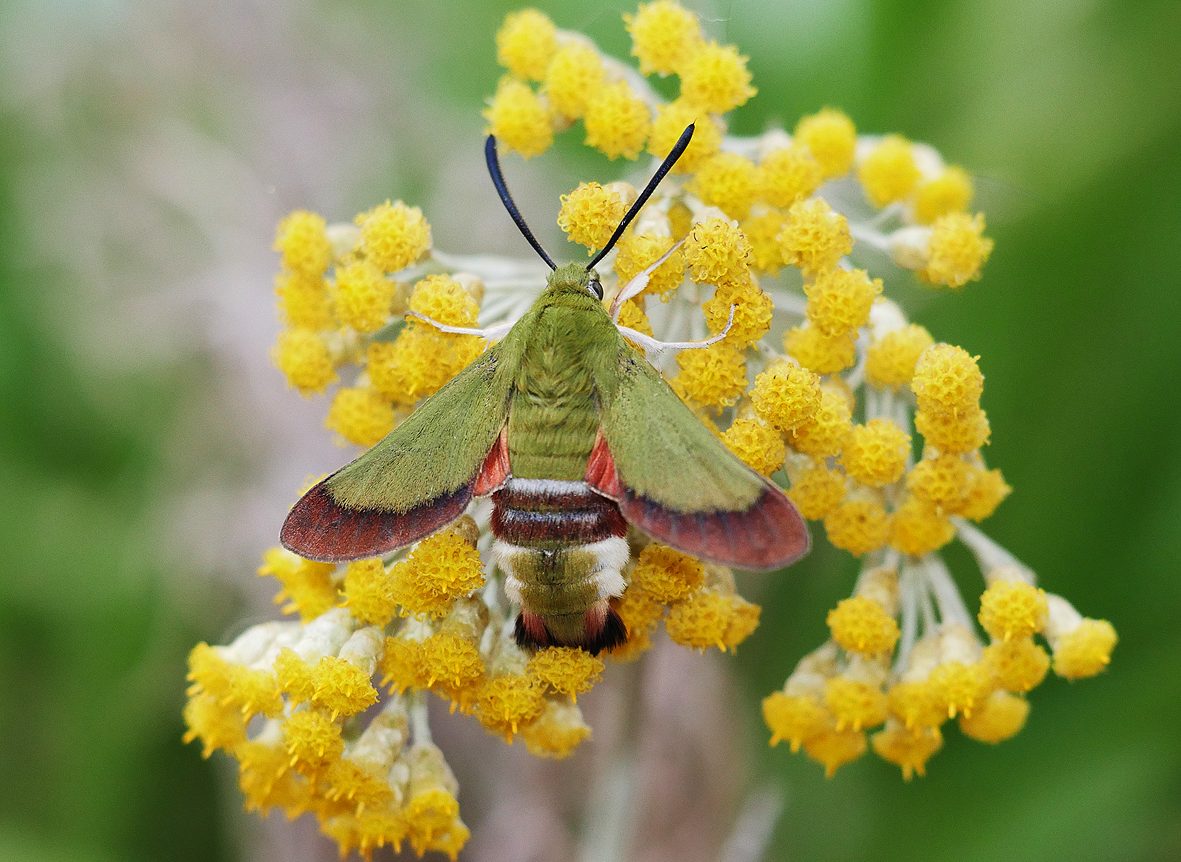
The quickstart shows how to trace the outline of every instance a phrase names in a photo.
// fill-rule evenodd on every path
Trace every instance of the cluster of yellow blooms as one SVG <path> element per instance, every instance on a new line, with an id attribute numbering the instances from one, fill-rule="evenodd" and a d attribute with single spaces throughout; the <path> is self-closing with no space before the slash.
<path id="1" fill-rule="evenodd" d="M 533 9 L 508 15 L 495 41 L 506 71 L 484 115 L 502 145 L 528 158 L 546 151 L 556 135 L 581 121 L 587 145 L 611 157 L 665 156 L 688 122 L 697 124 L 692 144 L 603 265 L 606 302 L 665 254 L 642 293 L 624 304 L 620 323 L 673 342 L 725 333 L 708 348 L 682 351 L 668 370 L 673 388 L 739 457 L 764 476 L 782 475 L 803 516 L 821 522 L 831 543 L 864 560 L 855 590 L 828 614 L 831 639 L 804 659 L 763 706 L 773 745 L 784 739 L 832 771 L 871 748 L 911 777 L 942 744 L 941 727 L 953 717 L 970 738 L 996 743 L 1021 729 L 1030 707 L 1024 696 L 1052 669 L 1070 680 L 1102 671 L 1117 640 L 1109 622 L 1083 618 L 1066 600 L 1036 588 L 1033 573 L 976 528 L 1011 491 L 980 454 L 990 435 L 978 358 L 911 323 L 860 263 L 895 263 L 931 285 L 958 288 L 977 278 L 992 249 L 981 214 L 971 214 L 972 179 L 929 147 L 897 136 L 859 136 L 848 116 L 829 108 L 754 138 L 727 137 L 724 114 L 756 95 L 743 55 L 704 36 L 697 16 L 671 0 L 655 0 L 624 16 L 639 72 Z M 497 571 L 489 568 L 487 511 L 476 511 L 407 552 L 335 567 L 270 549 L 260 570 L 283 585 L 275 601 L 300 620 L 257 625 L 227 647 L 197 646 L 190 663 L 189 737 L 237 758 L 248 807 L 312 813 L 343 851 L 393 845 L 456 854 L 469 834 L 458 816 L 455 780 L 431 738 L 424 700 L 430 691 L 511 743 L 518 736 L 535 755 L 563 758 L 591 734 L 575 701 L 603 674 L 603 661 L 575 648 L 548 648 L 531 655 L 516 646 Z M 292 386 L 307 395 L 336 386 L 325 424 L 348 444 L 372 445 L 486 347 L 478 336 L 445 333 L 408 315 L 409 311 L 461 328 L 513 320 L 530 305 L 545 279 L 541 264 L 448 254 L 432 247 L 430 227 L 417 207 L 387 202 L 342 225 L 299 211 L 280 223 L 275 246 L 283 261 L 275 292 L 284 324 L 273 358 Z M 736 594 L 732 573 L 634 536 L 634 559 L 619 609 L 630 639 L 609 658 L 629 661 L 646 650 L 660 621 L 671 639 L 690 648 L 732 650 L 757 628 L 760 609 Z M 604 244 L 637 193 L 631 184 L 584 183 L 562 197 L 558 224 L 571 240 L 593 250 Z M 978 616 L 986 645 L 938 551 L 956 538 L 974 553 L 986 582 Z M 644 76 L 678 77 L 678 98 L 661 99 Z M 867 219 L 845 214 L 840 203 L 860 198 L 875 210 Z"/>

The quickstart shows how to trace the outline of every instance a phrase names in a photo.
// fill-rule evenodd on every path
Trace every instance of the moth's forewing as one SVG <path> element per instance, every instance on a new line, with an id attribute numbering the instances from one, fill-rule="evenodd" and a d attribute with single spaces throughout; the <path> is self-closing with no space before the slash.
<path id="1" fill-rule="evenodd" d="M 342 561 L 382 554 L 418 541 L 461 515 L 478 487 L 483 494 L 495 479 L 490 473 L 502 468 L 497 441 L 506 420 L 512 374 L 496 348 L 492 348 L 427 400 L 376 446 L 311 489 L 290 511 L 280 534 L 282 544 L 296 553 L 315 560 Z"/>
<path id="2" fill-rule="evenodd" d="M 743 464 L 692 414 L 653 367 L 622 341 L 612 381 L 602 381 L 601 433 L 587 467 L 586 481 L 617 502 L 626 520 L 656 539 L 702 559 L 746 569 L 767 570 L 790 565 L 808 552 L 811 543 L 805 520 L 779 488 Z"/>

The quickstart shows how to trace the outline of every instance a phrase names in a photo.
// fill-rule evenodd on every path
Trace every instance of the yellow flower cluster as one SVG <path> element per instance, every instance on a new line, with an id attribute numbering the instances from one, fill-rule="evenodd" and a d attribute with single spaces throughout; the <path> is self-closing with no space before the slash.
<path id="1" fill-rule="evenodd" d="M 505 70 L 483 115 L 504 148 L 526 158 L 546 152 L 557 136 L 581 121 L 585 143 L 611 158 L 664 157 L 691 122 L 696 128 L 688 149 L 600 267 L 606 308 L 637 278 L 620 310 L 620 324 L 672 343 L 676 360 L 652 355 L 686 405 L 748 466 L 782 485 L 805 518 L 820 523 L 831 544 L 863 559 L 857 585 L 827 615 L 831 639 L 804 658 L 762 706 L 773 744 L 782 741 L 822 764 L 828 774 L 871 749 L 910 776 L 923 773 L 951 719 L 972 739 L 997 743 L 1019 731 L 1030 712 L 1026 696 L 1050 671 L 1072 680 L 1103 671 L 1118 639 L 1110 622 L 1084 617 L 1063 598 L 1038 589 L 1033 573 L 978 528 L 1012 489 L 980 454 L 990 437 L 979 358 L 912 323 L 884 291 L 899 272 L 869 272 L 886 255 L 926 283 L 959 288 L 978 278 L 993 245 L 972 205 L 972 178 L 928 146 L 897 136 L 864 136 L 841 111 L 829 107 L 751 139 L 729 135 L 725 114 L 756 95 L 743 54 L 710 38 L 697 16 L 674 0 L 651 0 L 624 17 L 638 71 L 533 8 L 510 14 L 496 35 L 497 60 Z M 459 816 L 456 781 L 431 737 L 425 704 L 431 692 L 509 743 L 519 738 L 536 757 L 566 757 L 591 735 L 576 700 L 604 676 L 604 662 L 577 648 L 521 649 L 511 635 L 516 609 L 505 602 L 503 575 L 487 563 L 487 515 L 481 513 L 390 557 L 338 565 L 309 562 L 278 548 L 267 551 L 258 573 L 278 580 L 277 605 L 300 620 L 255 625 L 228 646 L 198 645 L 191 654 L 186 738 L 235 758 L 248 809 L 314 813 L 324 834 L 367 858 L 382 846 L 457 855 L 469 835 Z M 423 212 L 399 201 L 383 203 L 342 224 L 299 210 L 279 223 L 274 246 L 282 264 L 274 285 L 282 327 L 272 354 L 276 365 L 302 395 L 333 391 L 324 424 L 346 443 L 371 446 L 481 353 L 487 339 L 462 331 L 515 319 L 535 297 L 545 277 L 542 265 L 435 250 Z M 648 649 L 659 630 L 686 648 L 732 651 L 756 630 L 761 609 L 738 595 L 732 573 L 635 535 L 622 598 L 612 601 L 630 636 L 609 658 L 633 661 Z M 585 182 L 561 197 L 558 223 L 569 239 L 593 251 L 604 246 L 647 177 L 640 171 L 627 182 Z M 974 617 L 939 552 L 957 539 L 976 557 L 985 585 Z M 878 210 L 870 219 L 846 205 L 851 188 Z M 645 78 L 676 75 L 668 101 Z"/>

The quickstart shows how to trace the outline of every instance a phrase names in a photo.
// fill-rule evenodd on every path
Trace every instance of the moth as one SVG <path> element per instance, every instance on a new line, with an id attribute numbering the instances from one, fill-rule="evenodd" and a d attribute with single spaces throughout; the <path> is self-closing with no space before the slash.
<path id="1" fill-rule="evenodd" d="M 520 607 L 514 635 L 522 646 L 572 645 L 596 653 L 625 642 L 628 630 L 612 605 L 625 591 L 629 525 L 660 542 L 704 560 L 745 569 L 768 570 L 786 566 L 807 553 L 810 540 L 805 521 L 780 488 L 739 461 L 689 409 L 629 339 L 650 349 L 705 347 L 722 336 L 689 343 L 663 343 L 616 323 L 623 300 L 640 292 L 662 257 L 621 291 L 608 312 L 595 266 L 606 255 L 688 145 L 695 128 L 690 124 L 601 251 L 587 264 L 556 265 L 525 224 L 503 180 L 493 136 L 487 137 L 485 153 L 490 175 L 504 206 L 528 242 L 552 270 L 538 299 L 517 322 L 494 331 L 450 327 L 422 318 L 446 331 L 483 335 L 494 343 L 475 361 L 424 402 L 380 443 L 306 492 L 290 512 L 281 530 L 281 544 L 299 555 L 318 561 L 345 561 L 385 554 L 422 539 L 460 517 L 474 497 L 491 496 L 492 559 L 504 574 L 504 593 Z"/>

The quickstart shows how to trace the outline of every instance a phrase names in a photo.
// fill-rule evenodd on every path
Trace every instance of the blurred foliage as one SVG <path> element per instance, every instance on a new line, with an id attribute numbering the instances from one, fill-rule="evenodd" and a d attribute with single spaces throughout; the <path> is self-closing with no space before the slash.
<path id="1" fill-rule="evenodd" d="M 783 783 L 788 799 L 770 858 L 1181 859 L 1181 675 L 1171 663 L 1181 657 L 1181 590 L 1176 549 L 1181 540 L 1181 404 L 1173 392 L 1181 371 L 1178 227 L 1181 65 L 1175 61 L 1181 9 L 1177 3 L 860 0 L 717 3 L 714 31 L 749 52 L 760 95 L 740 113 L 740 132 L 828 104 L 841 105 L 865 130 L 902 131 L 983 175 L 981 197 L 998 247 L 982 281 L 957 296 L 912 294 L 929 329 L 981 355 L 994 438 L 989 454 L 1017 490 L 987 527 L 1035 568 L 1047 588 L 1067 594 L 1083 612 L 1111 618 L 1122 636 L 1109 674 L 1077 686 L 1054 680 L 1035 693 L 1029 725 L 1017 738 L 994 749 L 952 735 L 926 778 L 904 784 L 892 767 L 868 757 L 825 781 L 818 766 L 779 749 L 762 753 L 757 699 L 780 684 L 796 658 L 823 638 L 824 611 L 848 592 L 855 564 L 823 549 L 785 578 L 762 583 L 765 625 L 737 659 L 745 676 L 752 755 L 764 780 Z M 31 152 L 48 144 L 19 113 L 0 120 L 0 321 L 0 547 L 0 776 L 0 860 L 230 859 L 233 843 L 222 821 L 214 769 L 179 744 L 183 656 L 192 641 L 216 637 L 235 615 L 232 595 L 194 609 L 174 586 L 186 573 L 166 573 L 152 512 L 170 487 L 165 432 L 186 398 L 218 387 L 209 368 L 193 359 L 147 372 L 110 374 L 87 363 L 57 330 L 44 298 L 66 287 L 64 273 L 26 263 L 13 247 L 39 225 L 14 223 L 13 188 Z M 434 109 L 461 113 L 477 147 L 481 105 L 495 78 L 491 35 L 508 4 L 405 4 L 398 14 L 374 0 L 309 8 L 307 39 L 316 16 L 361 18 L 375 46 L 390 46 L 389 72 L 414 79 L 423 117 L 390 117 L 389 136 L 408 135 Z M 618 54 L 627 52 L 616 5 L 607 9 L 564 1 L 542 4 L 561 25 L 580 28 Z M 429 163 L 399 166 L 399 185 L 357 189 L 356 210 L 390 194 L 416 199 L 438 182 Z M 548 159 L 566 176 L 612 171 L 567 140 Z M 400 66 L 397 45 L 421 44 L 413 64 Z"/>

